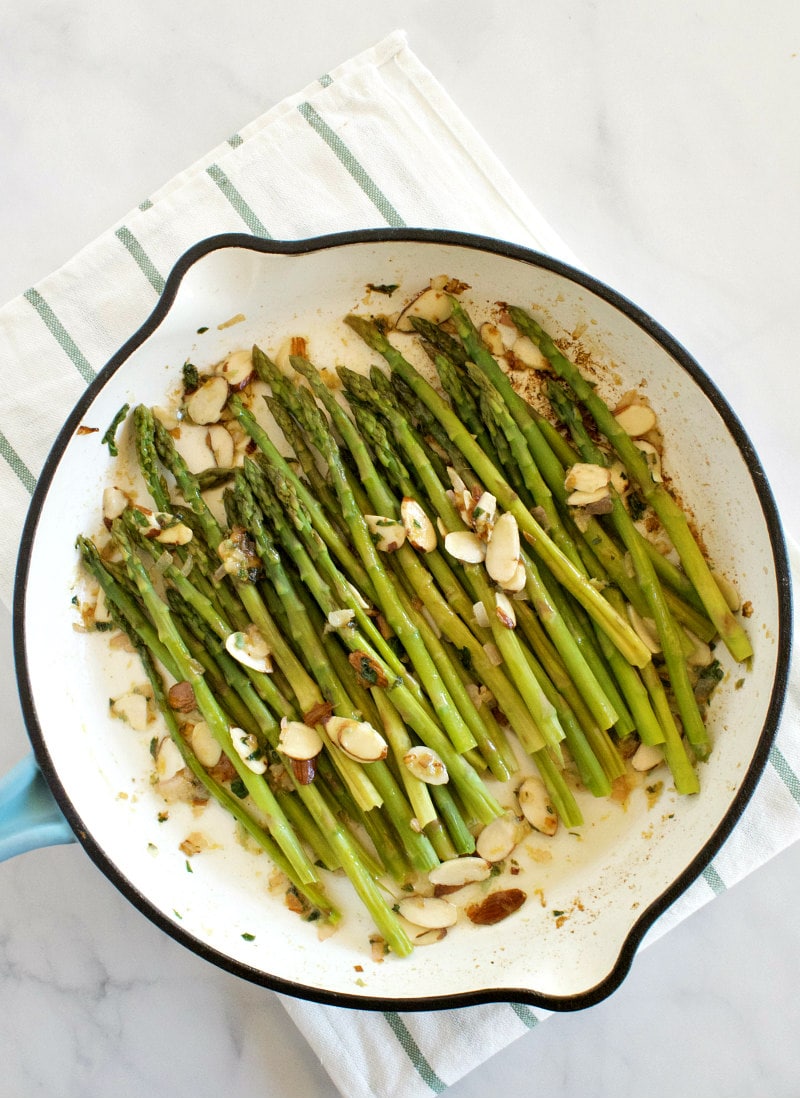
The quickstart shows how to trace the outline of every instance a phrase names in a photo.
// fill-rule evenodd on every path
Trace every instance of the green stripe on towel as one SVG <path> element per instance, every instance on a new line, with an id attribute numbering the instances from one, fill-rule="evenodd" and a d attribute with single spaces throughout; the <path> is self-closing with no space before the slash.
<path id="1" fill-rule="evenodd" d="M 384 1017 L 417 1072 L 433 1093 L 440 1094 L 446 1089 L 446 1085 L 433 1070 L 400 1016 L 394 1012 L 384 1012 Z"/>
<path id="2" fill-rule="evenodd" d="M 96 372 L 85 357 L 44 298 L 34 287 L 24 292 L 24 297 L 34 308 L 50 332 L 68 356 L 84 380 L 87 384 L 95 378 Z"/>
<path id="3" fill-rule="evenodd" d="M 722 878 L 712 863 L 704 869 L 702 875 L 706 882 L 715 894 L 719 895 L 726 890 L 726 886 Z"/>
<path id="4" fill-rule="evenodd" d="M 115 235 L 127 250 L 149 282 L 156 293 L 161 294 L 164 288 L 165 280 L 159 272 L 134 235 L 124 224 L 116 230 Z"/>
<path id="5" fill-rule="evenodd" d="M 309 124 L 328 146 L 364 193 L 372 202 L 391 227 L 402 227 L 406 224 L 397 211 L 343 141 L 307 101 L 298 105 L 298 110 Z"/>
<path id="6" fill-rule="evenodd" d="M 770 762 L 796 802 L 800 806 L 800 780 L 778 747 L 773 744 L 770 750 L 769 757 Z"/>
<path id="7" fill-rule="evenodd" d="M 37 480 L 11 445 L 4 434 L 0 431 L 0 453 L 10 467 L 30 494 L 32 494 Z"/>
<path id="8" fill-rule="evenodd" d="M 539 1022 L 539 1020 L 529 1007 L 524 1004 L 518 1003 L 510 1003 L 509 1005 L 514 1012 L 523 1023 L 530 1029 L 534 1028 Z"/>
<path id="9" fill-rule="evenodd" d="M 253 234 L 266 239 L 272 239 L 271 235 L 253 210 L 234 186 L 221 168 L 215 164 L 211 164 L 206 169 L 207 174 L 217 185 L 225 197 L 236 212 L 242 219 Z"/>

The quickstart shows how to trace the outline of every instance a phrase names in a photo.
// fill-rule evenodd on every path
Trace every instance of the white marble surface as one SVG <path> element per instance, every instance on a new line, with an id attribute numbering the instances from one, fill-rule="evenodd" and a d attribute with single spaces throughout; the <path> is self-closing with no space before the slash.
<path id="1" fill-rule="evenodd" d="M 788 529 L 800 534 L 800 495 L 796 487 L 798 386 L 797 303 L 800 287 L 800 12 L 794 0 L 756 6 L 743 0 L 670 0 L 543 3 L 539 0 L 339 3 L 236 0 L 138 0 L 5 0 L 0 9 L 0 301 L 22 292 L 122 216 L 163 182 L 279 99 L 402 25 L 412 46 L 590 270 L 654 314 L 701 360 L 737 409 L 763 460 Z M 126 903 L 76 846 L 34 852 L 0 867 L 0 1096 L 139 1096 L 151 1092 L 269 1098 L 331 1095 L 329 1079 L 272 995 L 215 970 L 161 934 Z M 800 850 L 795 846 L 643 952 L 623 987 L 607 1002 L 579 1014 L 553 1018 L 451 1089 L 452 1098 L 477 1098 L 491 1092 L 629 1097 L 797 1095 L 800 962 Z M 0 773 L 27 751 L 12 680 L 7 613 L 0 634 Z"/>

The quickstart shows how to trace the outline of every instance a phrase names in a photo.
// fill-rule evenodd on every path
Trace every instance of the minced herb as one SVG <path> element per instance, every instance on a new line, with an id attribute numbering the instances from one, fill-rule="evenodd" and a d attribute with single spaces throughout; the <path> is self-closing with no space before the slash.
<path id="1" fill-rule="evenodd" d="M 249 932 L 245 932 L 240 936 L 246 941 L 255 941 L 255 935 Z"/>
<path id="2" fill-rule="evenodd" d="M 199 386 L 199 374 L 196 366 L 187 361 L 183 367 L 183 385 L 185 394 L 190 394 L 196 391 Z"/>
<path id="3" fill-rule="evenodd" d="M 380 284 L 368 283 L 367 287 L 370 291 L 383 294 L 390 296 L 399 288 L 399 284 Z"/>
<path id="4" fill-rule="evenodd" d="M 248 794 L 247 788 L 244 782 L 240 777 L 231 782 L 231 792 L 241 799 L 245 798 Z"/>

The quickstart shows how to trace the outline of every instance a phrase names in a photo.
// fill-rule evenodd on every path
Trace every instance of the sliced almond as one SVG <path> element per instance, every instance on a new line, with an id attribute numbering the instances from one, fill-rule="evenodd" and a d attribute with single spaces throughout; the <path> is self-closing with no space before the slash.
<path id="1" fill-rule="evenodd" d="M 157 773 L 160 781 L 167 781 L 185 768 L 185 762 L 181 753 L 177 746 L 170 737 L 166 736 L 159 742 L 155 758 Z"/>
<path id="2" fill-rule="evenodd" d="M 369 722 L 333 716 L 325 724 L 326 731 L 335 743 L 352 759 L 359 762 L 374 762 L 386 758 L 388 751 L 387 743 L 381 735 Z"/>
<path id="3" fill-rule="evenodd" d="M 224 378 L 232 390 L 239 391 L 245 387 L 255 375 L 251 350 L 239 350 L 231 354 L 216 367 L 215 373 Z"/>
<path id="4" fill-rule="evenodd" d="M 641 772 L 645 772 L 655 768 L 664 761 L 663 750 L 658 746 L 645 744 L 641 743 L 637 749 L 631 759 L 631 764 L 636 771 Z"/>
<path id="5" fill-rule="evenodd" d="M 476 623 L 480 628 L 487 629 L 491 628 L 491 624 L 485 607 L 482 601 L 478 601 L 473 606 L 473 613 Z"/>
<path id="6" fill-rule="evenodd" d="M 513 629 L 516 627 L 516 613 L 513 604 L 505 593 L 501 591 L 495 592 L 496 610 L 496 615 L 501 624 L 506 628 Z"/>
<path id="7" fill-rule="evenodd" d="M 602 487 L 590 492 L 577 490 L 571 493 L 567 498 L 567 502 L 570 506 L 587 508 L 585 507 L 590 507 L 610 498 L 608 487 Z"/>
<path id="8" fill-rule="evenodd" d="M 491 875 L 491 864 L 482 858 L 473 856 L 467 856 L 444 861 L 429 872 L 428 877 L 431 884 L 449 887 L 462 887 L 469 883 L 481 882 Z"/>
<path id="9" fill-rule="evenodd" d="M 513 594 L 518 594 L 525 589 L 527 581 L 527 574 L 524 561 L 520 560 L 515 573 L 511 580 L 501 585 L 504 591 Z"/>
<path id="10" fill-rule="evenodd" d="M 693 645 L 692 651 L 687 655 L 686 660 L 687 664 L 692 667 L 707 667 L 713 662 L 714 654 L 710 646 L 705 642 L 689 630 L 684 628 L 685 633 Z"/>
<path id="11" fill-rule="evenodd" d="M 606 467 L 592 463 L 575 463 L 567 470 L 565 475 L 564 486 L 567 491 L 576 491 L 591 493 L 607 487 L 610 481 L 610 470 Z"/>
<path id="12" fill-rule="evenodd" d="M 662 470 L 661 457 L 657 449 L 650 443 L 644 440 L 636 439 L 635 444 L 642 453 L 648 465 L 652 479 L 656 483 L 662 483 L 663 479 Z"/>
<path id="13" fill-rule="evenodd" d="M 323 741 L 316 729 L 302 722 L 294 720 L 288 720 L 284 718 L 281 722 L 281 727 L 279 737 L 279 748 L 285 755 L 294 760 L 312 760 L 322 751 Z"/>
<path id="14" fill-rule="evenodd" d="M 624 497 L 630 489 L 630 479 L 624 465 L 619 461 L 614 461 L 609 469 L 610 477 L 610 483 L 620 497 Z"/>
<path id="15" fill-rule="evenodd" d="M 483 492 L 472 509 L 472 522 L 473 528 L 478 537 L 486 541 L 490 539 L 493 529 L 496 514 L 497 504 L 496 498 L 490 492 Z"/>
<path id="16" fill-rule="evenodd" d="M 329 612 L 327 616 L 327 622 L 331 629 L 339 629 L 348 626 L 353 620 L 355 616 L 355 611 L 351 609 L 342 609 Z"/>
<path id="17" fill-rule="evenodd" d="M 407 539 L 414 548 L 422 552 L 430 552 L 437 547 L 436 530 L 432 522 L 420 504 L 412 498 L 404 497 L 401 504 L 401 516 Z"/>
<path id="18" fill-rule="evenodd" d="M 449 466 L 447 468 L 447 472 L 453 491 L 457 493 L 462 493 L 466 490 L 466 486 L 462 478 L 453 467 Z"/>
<path id="19" fill-rule="evenodd" d="M 440 929 L 452 926 L 457 922 L 458 910 L 454 905 L 441 898 L 412 895 L 400 900 L 398 907 L 398 913 L 412 924 L 428 929 Z"/>
<path id="20" fill-rule="evenodd" d="M 263 750 L 260 746 L 254 733 L 249 733 L 238 727 L 230 727 L 230 735 L 235 750 L 246 767 L 255 774 L 259 775 L 265 773 L 268 765 Z"/>
<path id="21" fill-rule="evenodd" d="M 524 780 L 518 790 L 517 795 L 521 811 L 533 829 L 542 834 L 550 836 L 554 835 L 558 827 L 558 817 L 542 780 L 535 776 L 530 776 Z"/>
<path id="22" fill-rule="evenodd" d="M 449 779 L 447 768 L 437 753 L 425 746 L 418 745 L 411 748 L 404 755 L 403 760 L 404 764 L 411 774 L 419 780 L 429 785 L 442 785 L 447 783 Z"/>
<path id="23" fill-rule="evenodd" d="M 370 532 L 375 540 L 376 549 L 381 552 L 393 552 L 400 548 L 406 539 L 406 530 L 404 525 L 396 520 L 387 516 L 365 515 L 364 519 Z"/>
<path id="24" fill-rule="evenodd" d="M 161 525 L 155 512 L 136 503 L 133 508 L 133 517 L 141 535 L 149 539 L 154 539 L 161 531 Z"/>
<path id="25" fill-rule="evenodd" d="M 490 662 L 494 666 L 500 666 L 503 662 L 502 656 L 496 645 L 492 642 L 488 642 L 482 646 L 483 650 Z"/>
<path id="26" fill-rule="evenodd" d="M 104 522 L 108 525 L 122 514 L 130 502 L 130 498 L 123 490 L 116 486 L 109 486 L 104 489 L 102 499 L 102 511 Z"/>
<path id="27" fill-rule="evenodd" d="M 504 355 L 506 349 L 500 329 L 494 324 L 487 321 L 482 324 L 480 328 L 480 336 L 482 341 L 491 354 L 497 357 Z"/>
<path id="28" fill-rule="evenodd" d="M 657 422 L 656 416 L 650 405 L 634 403 L 619 409 L 614 413 L 614 417 L 619 425 L 629 435 L 634 438 L 642 436 L 654 428 Z"/>
<path id="29" fill-rule="evenodd" d="M 186 545 L 193 539 L 192 529 L 169 514 L 158 513 L 156 519 L 161 527 L 154 540 L 166 545 Z"/>
<path id="30" fill-rule="evenodd" d="M 549 361 L 537 345 L 528 336 L 520 336 L 513 344 L 511 350 L 516 365 L 520 365 L 530 369 L 545 371 L 553 371 Z"/>
<path id="31" fill-rule="evenodd" d="M 216 466 L 226 468 L 233 466 L 235 455 L 235 447 L 234 440 L 229 430 L 221 424 L 214 424 L 207 430 L 206 442 L 213 455 Z"/>
<path id="32" fill-rule="evenodd" d="M 644 643 L 651 653 L 656 654 L 661 653 L 661 647 L 655 623 L 652 619 L 642 617 L 630 603 L 627 607 L 628 618 L 633 628 L 639 637 Z"/>
<path id="33" fill-rule="evenodd" d="M 199 386 L 197 390 L 188 397 L 185 405 L 187 414 L 197 425 L 210 425 L 218 421 L 227 401 L 229 392 L 228 382 L 222 376 L 214 375 Z"/>
<path id="34" fill-rule="evenodd" d="M 487 572 L 494 581 L 502 585 L 512 580 L 516 573 L 520 558 L 520 540 L 517 520 L 511 512 L 505 512 L 495 520 L 490 541 L 487 548 L 485 561 Z"/>
<path id="35" fill-rule="evenodd" d="M 136 731 L 145 731 L 149 722 L 149 714 L 147 698 L 143 694 L 136 691 L 130 691 L 113 700 L 110 707 L 113 715 L 125 721 Z"/>
<path id="36" fill-rule="evenodd" d="M 208 724 L 204 721 L 199 721 L 193 726 L 190 737 L 192 749 L 201 765 L 207 768 L 212 768 L 219 763 L 222 753 L 222 747 L 214 737 Z"/>
<path id="37" fill-rule="evenodd" d="M 251 625 L 244 631 L 238 631 L 228 635 L 225 641 L 225 647 L 227 651 L 237 662 L 254 670 L 268 673 L 272 672 L 271 652 L 264 638 L 256 626 Z"/>
<path id="38" fill-rule="evenodd" d="M 478 836 L 476 842 L 476 850 L 478 855 L 487 862 L 494 863 L 502 861 L 509 856 L 523 836 L 524 832 L 520 823 L 514 815 L 508 813 L 497 818 L 484 827 Z"/>
<path id="39" fill-rule="evenodd" d="M 439 324 L 448 319 L 452 311 L 452 304 L 448 295 L 441 289 L 431 286 L 424 290 L 407 305 L 396 321 L 395 328 L 399 331 L 413 331 L 410 317 L 418 317 Z"/>
<path id="40" fill-rule="evenodd" d="M 474 532 L 467 530 L 460 530 L 448 534 L 445 539 L 444 545 L 447 552 L 461 562 L 471 564 L 481 563 L 485 559 L 487 551 L 487 544 L 478 537 Z"/>

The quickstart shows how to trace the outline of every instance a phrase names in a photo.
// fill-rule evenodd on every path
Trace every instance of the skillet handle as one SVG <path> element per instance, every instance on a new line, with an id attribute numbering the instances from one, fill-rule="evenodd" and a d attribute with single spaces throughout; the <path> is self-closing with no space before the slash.
<path id="1" fill-rule="evenodd" d="M 24 758 L 9 772 L 0 779 L 0 861 L 37 848 L 73 842 L 75 837 L 55 801 L 32 754 Z"/>

